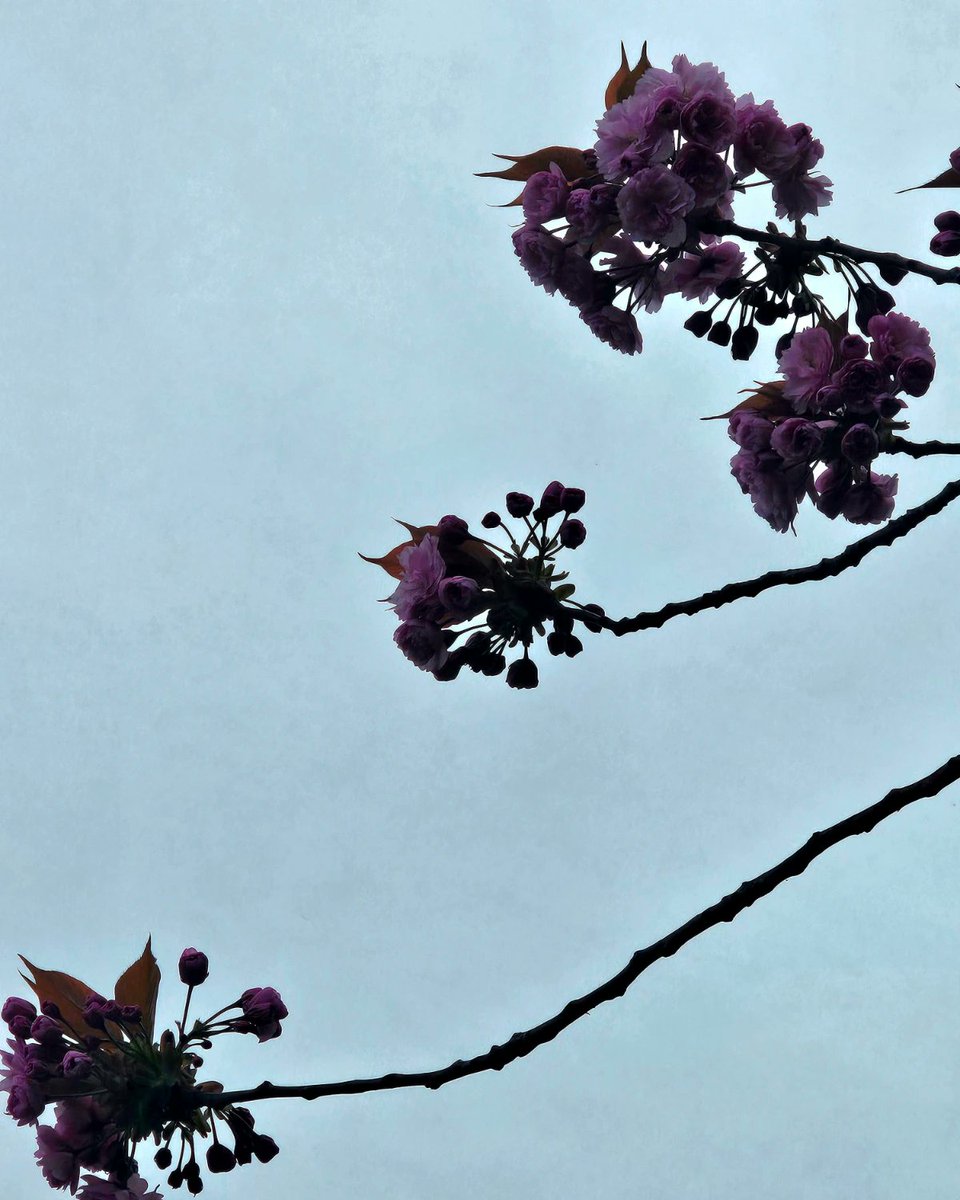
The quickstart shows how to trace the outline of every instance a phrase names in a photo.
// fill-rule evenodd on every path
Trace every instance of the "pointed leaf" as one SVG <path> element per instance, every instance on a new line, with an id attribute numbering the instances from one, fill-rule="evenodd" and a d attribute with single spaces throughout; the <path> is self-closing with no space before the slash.
<path id="1" fill-rule="evenodd" d="M 960 173 L 951 166 L 933 179 L 921 185 L 899 190 L 896 194 L 902 194 L 909 191 L 930 188 L 955 188 L 960 187 Z"/>
<path id="2" fill-rule="evenodd" d="M 604 99 L 605 109 L 609 109 L 615 104 L 626 99 L 634 93 L 638 81 L 652 64 L 647 55 L 647 42 L 644 41 L 640 58 L 634 68 L 630 69 L 624 45 L 621 41 L 621 64 L 607 86 Z"/>
<path id="3" fill-rule="evenodd" d="M 393 578 L 400 579 L 404 573 L 399 561 L 400 553 L 412 545 L 418 545 L 427 534 L 436 533 L 437 527 L 433 525 L 418 528 L 403 521 L 397 521 L 411 533 L 411 538 L 397 545 L 385 555 L 380 557 L 374 557 L 358 554 L 363 560 L 380 567 Z"/>
<path id="4" fill-rule="evenodd" d="M 550 146 L 525 155 L 517 156 L 497 154 L 493 156 L 508 161 L 513 165 L 500 170 L 475 173 L 476 177 L 486 177 L 525 182 L 535 173 L 549 170 L 551 164 L 555 163 L 568 181 L 578 180 L 591 172 L 582 150 L 572 147 Z"/>
<path id="5" fill-rule="evenodd" d="M 21 975 L 37 996 L 39 1003 L 53 1002 L 57 1005 L 66 1023 L 79 1035 L 90 1034 L 101 1039 L 103 1033 L 88 1026 L 82 1017 L 82 1010 L 88 998 L 95 990 L 79 980 L 62 972 L 40 969 L 20 954 L 21 960 L 33 974 L 34 979 Z"/>
<path id="6" fill-rule="evenodd" d="M 152 1040 L 157 996 L 161 975 L 151 945 L 151 940 L 149 936 L 145 948 L 139 959 L 123 972 L 116 983 L 114 997 L 120 1005 L 138 1005 L 142 1011 L 142 1022 L 148 1038 Z"/>
<path id="7" fill-rule="evenodd" d="M 758 390 L 749 394 L 745 399 L 726 412 L 702 418 L 700 420 L 712 420 L 727 419 L 738 411 L 753 410 L 772 418 L 789 415 L 792 411 L 790 406 L 783 396 L 784 380 L 779 380 L 768 383 L 757 383 Z M 745 392 L 750 392 L 750 389 L 741 389 Z"/>

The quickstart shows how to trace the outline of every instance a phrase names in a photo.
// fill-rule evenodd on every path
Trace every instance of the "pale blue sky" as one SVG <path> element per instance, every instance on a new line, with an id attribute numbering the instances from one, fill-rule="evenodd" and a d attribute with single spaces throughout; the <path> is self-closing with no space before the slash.
<path id="1" fill-rule="evenodd" d="M 535 491 L 555 477 L 586 489 L 588 540 L 572 559 L 580 594 L 619 615 L 838 550 L 855 532 L 802 510 L 796 538 L 775 536 L 752 512 L 727 472 L 732 448 L 720 423 L 698 423 L 773 369 L 770 346 L 745 365 L 685 334 L 679 304 L 643 321 L 645 353 L 628 361 L 593 340 L 567 305 L 532 288 L 511 253 L 507 186 L 473 178 L 495 151 L 518 153 L 551 143 L 589 144 L 621 38 L 665 65 L 676 51 L 718 62 L 736 91 L 774 99 L 787 121 L 807 120 L 823 142 L 837 200 L 813 229 L 922 256 L 944 194 L 894 192 L 938 172 L 957 140 L 955 4 L 593 4 L 145 3 L 0 3 L 0 251 L 2 364 L 0 801 L 8 834 L 1 961 L 6 992 L 20 993 L 16 952 L 107 987 L 152 933 L 163 972 L 159 1019 L 178 1016 L 177 955 L 188 944 L 208 952 L 212 976 L 197 997 L 212 1011 L 251 984 L 277 986 L 291 1011 L 279 1042 L 225 1041 L 208 1056 L 209 1074 L 228 1085 L 319 1080 L 445 1065 L 546 1017 L 687 917 L 786 854 L 809 834 L 956 754 L 956 511 L 834 582 L 780 592 L 622 641 L 595 637 L 575 662 L 541 659 L 542 688 L 526 694 L 474 675 L 443 686 L 411 667 L 392 645 L 385 579 L 355 556 L 395 544 L 394 516 L 423 524 L 451 511 L 475 521 L 510 489 Z M 955 1195 L 960 1173 L 956 796 L 948 793 L 837 850 L 742 918 L 651 970 L 635 988 L 520 1064 L 440 1090 L 261 1105 L 259 1122 L 282 1146 L 275 1163 L 208 1180 L 205 1195 L 241 1200 L 273 1194 L 414 1200 L 775 1197 L 779 1200 L 938 1200 Z M 898 289 L 900 306 L 931 329 L 939 365 L 937 385 L 911 408 L 916 438 L 959 438 L 956 296 L 917 280 Z M 0 1192 L 18 1200 L 46 1195 L 28 1131 L 0 1122 Z M 940 489 L 956 465 L 900 461 L 900 511 Z"/>

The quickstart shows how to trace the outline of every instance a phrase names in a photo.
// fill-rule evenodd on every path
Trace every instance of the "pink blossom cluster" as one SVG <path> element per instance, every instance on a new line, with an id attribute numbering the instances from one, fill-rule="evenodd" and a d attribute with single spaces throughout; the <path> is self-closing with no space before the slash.
<path id="1" fill-rule="evenodd" d="M 386 602 L 391 604 L 400 622 L 393 639 L 411 663 L 442 681 L 454 680 L 464 667 L 491 677 L 505 673 L 507 685 L 519 689 L 536 688 L 540 675 L 528 652 L 536 635 L 546 636 L 550 654 L 574 657 L 584 648 L 572 630 L 578 619 L 589 629 L 600 631 L 596 620 L 604 614 L 598 606 L 581 606 L 570 600 L 575 588 L 557 568 L 557 553 L 578 548 L 586 538 L 586 527 L 576 515 L 585 503 L 584 491 L 554 481 L 546 487 L 538 504 L 526 493 L 508 492 L 505 503 L 508 514 L 524 524 L 516 536 L 498 513 L 490 511 L 481 519 L 485 534 L 473 533 L 464 519 L 450 514 L 431 527 L 406 526 L 412 537 L 381 558 L 366 558 L 399 580 Z M 497 529 L 507 538 L 506 547 L 491 541 L 488 535 Z M 518 646 L 523 655 L 507 666 L 506 652 Z M 553 625 L 547 636 L 545 623 Z"/>
<path id="2" fill-rule="evenodd" d="M 655 313 L 670 293 L 702 303 L 715 296 L 742 309 L 737 331 L 719 321 L 709 340 L 731 347 L 734 358 L 748 358 L 757 344 L 756 320 L 768 324 L 792 311 L 785 296 L 799 294 L 795 278 L 785 279 L 781 269 L 754 280 L 745 269 L 746 257 L 735 242 L 719 242 L 709 230 L 711 222 L 733 218 L 733 197 L 758 172 L 771 186 L 776 215 L 798 221 L 831 202 L 831 180 L 813 172 L 824 151 L 806 124 L 786 125 L 770 100 L 758 104 L 751 93 L 735 98 L 721 71 L 711 63 L 693 64 L 678 54 L 670 71 L 649 67 L 641 74 L 631 95 L 610 107 L 597 124 L 598 143 L 585 157 L 596 169 L 570 181 L 556 164 L 529 177 L 522 195 L 525 224 L 512 235 L 515 252 L 534 283 L 567 299 L 596 336 L 622 353 L 640 352 L 643 343 L 634 313 L 640 308 Z M 693 331 L 706 333 L 713 323 L 709 320 Z"/>
<path id="3" fill-rule="evenodd" d="M 254 1033 L 261 1042 L 279 1036 L 287 1010 L 278 993 L 270 987 L 247 989 L 238 1000 L 187 1030 L 186 1021 L 192 990 L 207 977 L 207 956 L 190 947 L 180 958 L 180 978 L 190 988 L 177 1036 L 167 1029 L 155 1045 L 152 1041 L 152 1013 L 156 984 L 148 997 L 151 1016 L 138 1004 L 123 1004 L 90 991 L 81 1005 L 75 1002 L 76 981 L 57 972 L 41 972 L 35 988 L 41 1007 L 22 997 L 8 997 L 0 1013 L 12 1036 L 0 1057 L 0 1090 L 7 1093 L 6 1113 L 20 1125 L 36 1126 L 38 1164 L 48 1185 L 88 1200 L 162 1200 L 139 1174 L 135 1146 L 149 1136 L 159 1147 L 154 1157 L 157 1167 L 168 1168 L 173 1164 L 172 1139 L 179 1137 L 179 1157 L 167 1183 L 196 1195 L 204 1188 L 194 1140 L 214 1135 L 205 1159 L 210 1172 L 225 1172 L 253 1158 L 266 1163 L 279 1151 L 274 1140 L 256 1132 L 249 1111 L 230 1104 L 220 1109 L 184 1103 L 187 1094 L 223 1091 L 219 1084 L 197 1084 L 196 1073 L 203 1061 L 194 1048 L 210 1048 L 212 1038 L 226 1032 Z M 68 980 L 59 1003 L 47 997 L 49 978 Z M 217 1120 L 232 1134 L 233 1150 L 216 1136 Z M 38 1120 L 52 1107 L 56 1123 L 40 1125 Z"/>
<path id="4" fill-rule="evenodd" d="M 731 471 L 758 514 L 780 533 L 792 528 L 801 500 L 808 495 L 818 510 L 831 519 L 841 516 L 856 524 L 880 524 L 892 515 L 898 483 L 897 475 L 876 474 L 870 467 L 895 429 L 905 427 L 898 418 L 906 405 L 903 395 L 914 397 L 925 394 L 935 373 L 935 357 L 927 330 L 902 313 L 874 314 L 867 323 L 869 341 L 857 334 L 841 335 L 820 325 L 797 333 L 778 357 L 783 380 L 768 386 L 730 416 L 728 431 L 739 449 L 731 461 Z M 814 476 L 818 463 L 825 468 Z"/>

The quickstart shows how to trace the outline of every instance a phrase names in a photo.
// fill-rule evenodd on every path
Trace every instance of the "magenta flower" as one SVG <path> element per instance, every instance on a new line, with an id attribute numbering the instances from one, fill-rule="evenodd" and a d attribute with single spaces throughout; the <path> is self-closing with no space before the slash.
<path id="1" fill-rule="evenodd" d="M 779 177 L 786 173 L 795 157 L 795 142 L 772 102 L 768 100 L 757 105 L 751 92 L 736 100 L 736 130 L 733 142 L 734 162 L 737 172 L 745 177 L 756 171 L 770 177 Z"/>
<path id="2" fill-rule="evenodd" d="M 581 188 L 571 192 L 566 202 L 565 215 L 569 225 L 571 234 L 579 241 L 589 243 L 599 236 L 617 217 L 616 201 L 618 189 L 610 184 L 602 184 L 589 188 Z"/>
<path id="3" fill-rule="evenodd" d="M 569 184 L 559 167 L 554 162 L 549 170 L 534 173 L 527 181 L 522 194 L 522 203 L 524 215 L 529 225 L 543 225 L 550 221 L 563 215 L 570 190 Z"/>
<path id="4" fill-rule="evenodd" d="M 827 330 L 818 326 L 798 332 L 778 360 L 779 369 L 785 377 L 784 396 L 792 401 L 795 411 L 800 414 L 815 409 L 817 392 L 830 381 L 834 355 L 833 342 Z"/>
<path id="5" fill-rule="evenodd" d="M 678 174 L 693 188 L 695 195 L 695 208 L 708 210 L 722 200 L 729 192 L 733 178 L 733 173 L 721 156 L 699 145 L 687 144 L 680 150 L 673 164 L 673 170 Z"/>
<path id="6" fill-rule="evenodd" d="M 448 572 L 443 558 L 440 553 L 438 537 L 428 533 L 418 544 L 412 545 L 400 552 L 399 561 L 403 574 L 397 588 L 388 598 L 401 621 L 437 621 L 442 615 L 442 607 L 438 595 L 439 584 Z"/>
<path id="7" fill-rule="evenodd" d="M 730 147 L 736 128 L 734 101 L 729 89 L 725 89 L 726 95 L 720 96 L 707 92 L 700 93 L 683 108 L 681 119 L 681 131 L 690 143 L 710 151 L 723 151 Z"/>
<path id="8" fill-rule="evenodd" d="M 280 1020 L 288 1016 L 288 1011 L 278 992 L 273 987 L 247 989 L 241 996 L 241 1007 L 245 1017 L 252 1027 L 252 1032 L 256 1032 L 261 1043 L 281 1035 Z"/>
<path id="9" fill-rule="evenodd" d="M 595 150 L 599 172 L 609 181 L 616 182 L 639 167 L 666 160 L 672 150 L 674 140 L 668 117 L 663 121 L 665 93 L 654 99 L 650 94 L 665 86 L 677 86 L 671 73 L 651 69 L 645 73 L 633 95 L 611 107 L 596 124 L 597 138 Z M 640 84 L 653 76 L 646 88 L 641 88 Z M 672 96 L 675 102 L 679 100 L 679 91 Z"/>
<path id="10" fill-rule="evenodd" d="M 824 438 L 824 430 L 816 423 L 797 417 L 786 419 L 777 426 L 771 438 L 771 448 L 787 462 L 811 461 L 816 458 L 822 446 Z"/>
<path id="11" fill-rule="evenodd" d="M 931 364 L 935 363 L 935 356 L 930 344 L 930 333 L 914 320 L 899 312 L 889 312 L 884 315 L 879 314 L 870 318 L 866 329 L 872 341 L 870 351 L 871 357 L 884 371 L 894 374 L 904 360 L 911 358 L 927 359 Z"/>
<path id="12" fill-rule="evenodd" d="M 448 657 L 446 644 L 442 629 L 436 624 L 420 620 L 406 620 L 398 627 L 394 634 L 394 640 L 405 656 L 416 666 L 425 671 L 434 671 L 443 666 Z"/>
<path id="13" fill-rule="evenodd" d="M 807 215 L 816 215 L 821 207 L 829 205 L 832 199 L 832 181 L 824 175 L 813 176 L 801 173 L 785 175 L 774 182 L 772 192 L 777 217 L 800 220 Z"/>
<path id="14" fill-rule="evenodd" d="M 843 503 L 842 511 L 845 518 L 852 523 L 861 524 L 880 524 L 891 516 L 895 506 L 895 497 L 898 486 L 898 477 L 881 475 L 870 472 L 867 481 L 852 485 L 847 493 Z"/>
<path id="15" fill-rule="evenodd" d="M 482 605 L 480 598 L 481 589 L 475 580 L 462 576 L 451 576 L 442 580 L 439 586 L 439 599 L 444 609 L 453 616 L 463 618 L 470 616 L 478 611 L 478 601 Z"/>
<path id="16" fill-rule="evenodd" d="M 512 239 L 515 253 L 530 278 L 535 285 L 543 287 L 547 294 L 553 295 L 557 289 L 557 278 L 562 265 L 565 248 L 561 240 L 547 231 L 537 226 L 525 226 L 513 232 Z"/>
<path id="17" fill-rule="evenodd" d="M 713 295 L 720 284 L 727 280 L 740 277 L 746 258 L 735 242 L 718 242 L 704 248 L 701 254 L 685 255 L 673 265 L 672 284 L 685 299 L 704 301 Z"/>
<path id="18" fill-rule="evenodd" d="M 734 412 L 729 419 L 728 434 L 737 445 L 753 454 L 758 454 L 770 448 L 774 425 L 768 419 L 752 410 L 745 409 Z"/>
<path id="19" fill-rule="evenodd" d="M 75 1193 L 79 1182 L 79 1174 L 81 1165 L 80 1154 L 56 1129 L 48 1126 L 39 1126 L 37 1133 L 38 1149 L 34 1151 L 45 1180 L 54 1189 L 69 1188 L 71 1193 Z"/>
<path id="20" fill-rule="evenodd" d="M 603 249 L 613 256 L 599 261 L 606 266 L 609 276 L 617 285 L 630 284 L 632 300 L 648 312 L 654 313 L 660 310 L 664 297 L 676 290 L 672 271 L 644 254 L 633 241 L 621 234 L 606 241 Z"/>
<path id="21" fill-rule="evenodd" d="M 731 471 L 744 493 L 749 495 L 756 512 L 778 532 L 785 532 L 792 527 L 800 501 L 806 493 L 812 474 L 808 466 L 802 463 L 797 466 L 788 466 L 780 456 L 772 451 L 756 454 L 742 449 L 731 461 Z"/>
<path id="22" fill-rule="evenodd" d="M 624 184 L 618 197 L 618 208 L 625 233 L 639 241 L 658 243 L 667 247 L 680 246 L 686 238 L 686 216 L 693 210 L 696 200 L 695 192 L 688 183 L 666 167 L 652 166 L 641 170 Z"/>
<path id="23" fill-rule="evenodd" d="M 584 311 L 580 313 L 581 318 L 599 339 L 621 353 L 632 355 L 642 350 L 642 337 L 633 315 L 613 305 L 608 305 L 596 311 Z"/>

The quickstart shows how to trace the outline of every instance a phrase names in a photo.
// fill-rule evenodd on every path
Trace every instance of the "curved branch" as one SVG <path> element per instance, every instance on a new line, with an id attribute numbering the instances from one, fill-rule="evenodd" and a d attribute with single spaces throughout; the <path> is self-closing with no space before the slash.
<path id="1" fill-rule="evenodd" d="M 391 1073 L 379 1077 L 310 1085 L 275 1085 L 266 1081 L 255 1088 L 215 1094 L 191 1091 L 183 1098 L 188 1105 L 218 1109 L 227 1105 L 272 1098 L 297 1098 L 312 1100 L 326 1096 L 352 1094 L 412 1087 L 435 1089 L 461 1078 L 491 1070 L 500 1070 L 551 1040 L 602 1003 L 621 997 L 635 980 L 654 963 L 675 954 L 689 942 L 719 924 L 729 922 L 788 879 L 800 875 L 818 856 L 847 838 L 870 832 L 877 824 L 915 801 L 934 796 L 960 777 L 960 755 L 955 756 L 930 774 L 905 787 L 892 789 L 883 799 L 811 836 L 803 846 L 774 867 L 746 883 L 657 942 L 635 953 L 623 969 L 593 990 L 569 1002 L 559 1013 L 531 1029 L 514 1034 L 508 1041 L 470 1059 L 459 1060 L 441 1069 L 412 1073 Z"/>
<path id="2" fill-rule="evenodd" d="M 899 437 L 893 437 L 887 445 L 883 446 L 883 453 L 903 453 L 914 459 L 935 455 L 960 455 L 960 443 L 947 443 L 935 440 L 918 443 L 914 443 Z"/>
<path id="3" fill-rule="evenodd" d="M 794 585 L 833 577 L 858 564 L 874 549 L 889 545 L 941 511 L 960 496 L 960 480 L 949 482 L 938 494 L 846 548 L 840 553 L 807 567 L 776 570 L 746 581 L 734 582 L 690 600 L 669 603 L 657 611 L 640 613 L 630 618 L 613 619 L 580 609 L 566 608 L 572 618 L 595 628 L 599 626 L 619 636 L 652 628 L 659 628 L 675 617 L 683 615 L 691 616 L 708 609 L 721 607 L 736 600 L 755 597 L 767 590 L 783 585 Z"/>
<path id="4" fill-rule="evenodd" d="M 960 267 L 942 268 L 890 252 L 878 252 L 844 243 L 834 238 L 809 239 L 767 230 L 758 230 L 740 225 L 731 220 L 715 219 L 701 222 L 702 229 L 710 233 L 730 235 L 748 241 L 783 247 L 789 246 L 809 253 L 815 256 L 840 257 L 929 278 L 938 284 L 951 283 L 960 285 Z"/>

